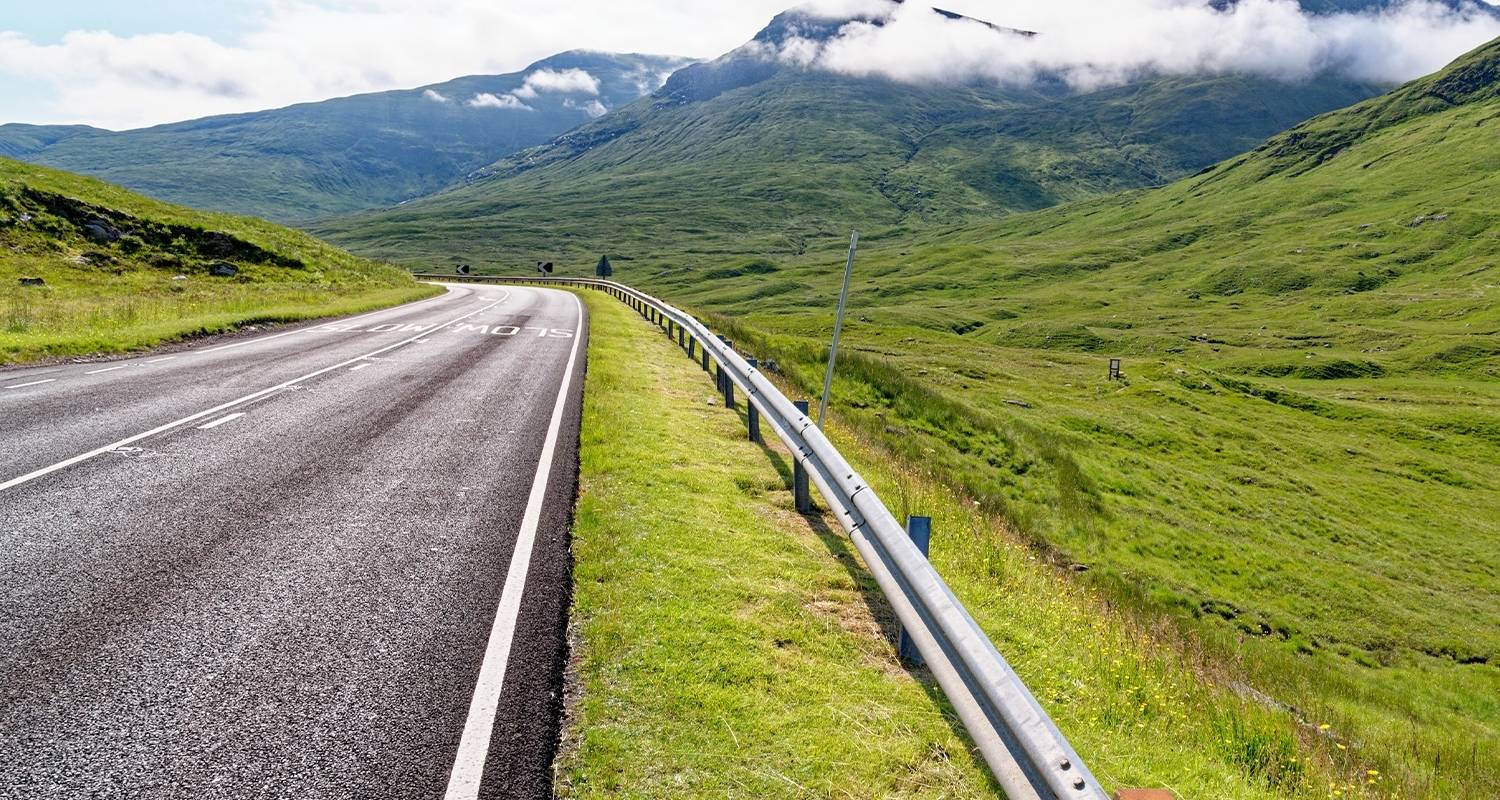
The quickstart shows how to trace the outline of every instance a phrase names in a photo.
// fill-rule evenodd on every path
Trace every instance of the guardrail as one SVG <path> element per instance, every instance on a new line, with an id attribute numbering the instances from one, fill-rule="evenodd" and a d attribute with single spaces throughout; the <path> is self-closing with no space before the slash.
<path id="1" fill-rule="evenodd" d="M 903 627 L 941 687 L 1009 800 L 1108 800 L 1103 789 L 1050 718 L 893 515 L 802 409 L 784 396 L 752 363 L 692 316 L 660 300 L 618 283 L 598 279 L 417 275 L 421 278 L 513 284 L 576 286 L 603 290 L 658 324 L 695 358 L 701 352 L 705 371 L 714 360 L 728 406 L 737 386 L 749 405 L 752 428 L 767 424 L 790 450 L 799 472 L 808 475 L 837 517 L 896 612 Z"/>

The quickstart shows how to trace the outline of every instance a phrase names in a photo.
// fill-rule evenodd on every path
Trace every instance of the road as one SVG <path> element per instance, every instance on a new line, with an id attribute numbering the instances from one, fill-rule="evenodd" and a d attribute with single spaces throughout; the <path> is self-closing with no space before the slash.
<path id="1" fill-rule="evenodd" d="M 343 321 L 135 359 L 0 371 L 0 798 L 389 798 L 550 797 L 550 763 L 556 744 L 571 567 L 567 531 L 575 491 L 577 437 L 587 325 L 582 304 L 566 293 L 546 289 L 450 286 L 442 297 Z"/>

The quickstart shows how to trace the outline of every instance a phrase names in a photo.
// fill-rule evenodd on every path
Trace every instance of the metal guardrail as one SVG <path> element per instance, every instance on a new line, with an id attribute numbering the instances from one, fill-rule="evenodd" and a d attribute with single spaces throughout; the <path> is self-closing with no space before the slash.
<path id="1" fill-rule="evenodd" d="M 602 290 L 661 325 L 692 353 L 696 346 L 720 366 L 727 400 L 738 386 L 753 413 L 786 444 L 797 464 L 809 475 L 855 545 L 1009 800 L 1109 800 L 1103 789 L 1044 710 L 885 505 L 810 419 L 749 361 L 692 316 L 660 300 L 615 282 L 598 279 L 462 276 L 456 280 L 516 284 L 580 286 Z M 422 278 L 454 280 L 452 276 L 418 275 Z"/>

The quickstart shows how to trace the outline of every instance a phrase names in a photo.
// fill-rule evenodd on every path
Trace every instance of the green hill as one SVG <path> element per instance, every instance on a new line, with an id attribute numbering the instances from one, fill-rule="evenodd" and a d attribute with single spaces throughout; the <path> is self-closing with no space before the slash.
<path id="1" fill-rule="evenodd" d="M 1279 130 L 1378 93 L 1378 88 L 1329 77 L 1297 85 L 1240 76 L 1155 78 L 1100 92 L 1075 92 L 1059 84 L 1010 89 L 990 83 L 917 85 L 797 67 L 763 56 L 791 33 L 830 36 L 839 25 L 789 12 L 778 17 L 749 44 L 707 64 L 692 65 L 674 74 L 655 95 L 480 171 L 462 186 L 400 207 L 318 224 L 315 229 L 352 248 L 412 263 L 458 260 L 521 264 L 538 257 L 580 259 L 606 251 L 628 257 L 661 254 L 663 245 L 688 258 L 734 252 L 779 257 L 797 254 L 850 228 L 917 227 L 1040 208 L 1123 189 L 1161 184 L 1248 149 Z"/>
<path id="2" fill-rule="evenodd" d="M 80 126 L 0 125 L 0 154 L 98 177 L 170 202 L 289 222 L 355 210 L 389 206 L 439 190 L 503 156 L 543 142 L 607 109 L 627 104 L 658 86 L 664 74 L 688 61 L 676 57 L 571 52 L 548 58 L 514 74 L 466 77 L 427 87 L 354 96 L 274 110 L 208 118 L 118 133 Z M 500 101 L 525 86 L 528 77 L 543 70 L 564 74 L 581 69 L 597 82 L 596 92 L 576 87 L 539 91 L 525 100 Z M 474 106 L 475 99 L 488 96 L 491 105 Z"/>
<path id="3" fill-rule="evenodd" d="M 1061 565 L 1074 565 L 1120 600 L 1166 613 L 1243 671 L 1256 696 L 1330 728 L 1320 733 L 1387 777 L 1379 797 L 1478 797 L 1500 782 L 1500 212 L 1500 41 L 1388 95 L 1312 120 L 1244 155 L 1172 185 L 943 231 L 875 233 L 861 251 L 834 405 L 846 419 L 1008 517 Z M 736 340 L 773 359 L 811 394 L 818 383 L 843 254 L 830 247 L 798 257 L 616 261 L 617 277 L 718 315 Z M 1107 380 L 1109 357 L 1124 358 L 1125 381 Z"/>
<path id="4" fill-rule="evenodd" d="M 151 200 L 96 180 L 0 158 L 0 365 L 42 357 L 122 352 L 197 335 L 223 332 L 251 325 L 349 313 L 432 295 L 433 287 L 418 285 L 403 271 L 356 257 L 302 234 L 258 220 L 198 212 Z"/>

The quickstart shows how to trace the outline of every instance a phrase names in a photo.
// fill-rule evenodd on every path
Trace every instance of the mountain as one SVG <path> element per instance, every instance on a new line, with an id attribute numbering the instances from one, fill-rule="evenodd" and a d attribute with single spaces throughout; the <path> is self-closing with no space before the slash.
<path id="1" fill-rule="evenodd" d="M 845 23 L 790 12 L 780 15 L 748 44 L 714 61 L 683 68 L 651 96 L 476 172 L 460 187 L 389 210 L 330 221 L 315 229 L 351 247 L 409 262 L 457 259 L 524 263 L 536 257 L 580 259 L 606 251 L 632 257 L 666 251 L 684 257 L 739 251 L 777 257 L 802 252 L 820 237 L 847 236 L 847 230 L 937 224 L 1043 207 L 1130 188 L 1162 184 L 1245 150 L 1270 135 L 1323 112 L 1373 96 L 1381 88 L 1328 76 L 1298 85 L 1245 76 L 1159 77 L 1094 92 L 1075 91 L 1055 80 L 1032 86 L 1003 86 L 990 82 L 914 84 L 803 67 L 774 56 L 790 38 L 827 38 Z"/>
<path id="2" fill-rule="evenodd" d="M 0 154 L 91 175 L 176 203 L 291 221 L 396 204 L 437 190 L 510 153 L 543 142 L 610 109 L 625 105 L 660 86 L 667 73 L 688 62 L 677 57 L 571 52 L 548 58 L 514 74 L 468 77 L 415 89 L 367 94 L 261 112 L 221 116 L 118 133 L 77 126 L 0 125 Z"/>

